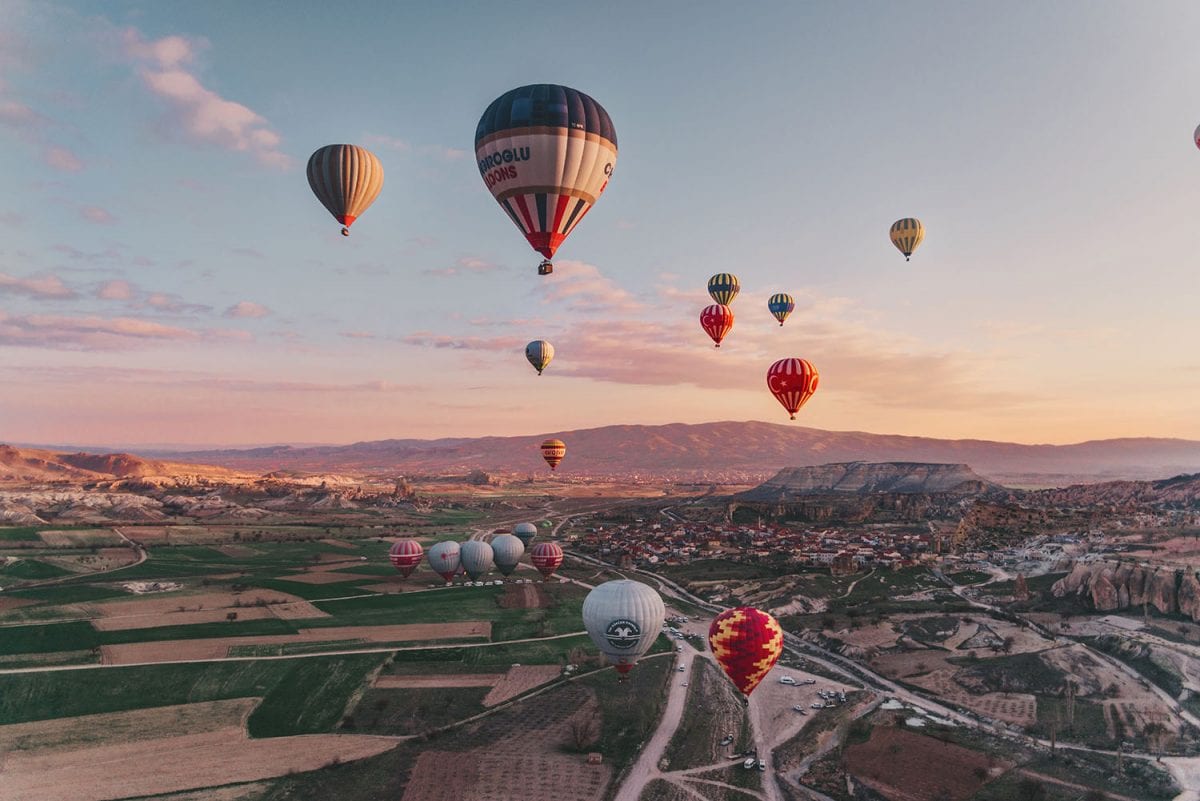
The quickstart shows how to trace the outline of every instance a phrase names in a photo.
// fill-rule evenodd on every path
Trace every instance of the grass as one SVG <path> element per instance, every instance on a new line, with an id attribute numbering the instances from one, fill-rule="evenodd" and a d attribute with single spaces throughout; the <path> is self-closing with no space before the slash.
<path id="1" fill-rule="evenodd" d="M 85 621 L 7 627 L 0 630 L 0 655 L 30 654 L 96 648 L 105 645 L 185 639 L 200 639 L 217 637 L 254 636 L 298 633 L 292 622 L 271 618 L 238 622 L 223 622 L 110 631 L 98 631 Z"/>
<path id="2" fill-rule="evenodd" d="M 331 730 L 340 719 L 349 696 L 360 687 L 367 674 L 381 663 L 386 654 L 374 654 L 305 659 L 142 666 L 0 675 L 0 725 L 46 719 L 132 710 L 152 707 L 245 697 L 264 697 L 264 701 L 249 719 L 251 736 L 279 736 Z"/>
<path id="3" fill-rule="evenodd" d="M 671 771 L 713 764 L 714 759 L 729 751 L 742 751 L 747 743 L 736 740 L 728 746 L 714 746 L 712 738 L 714 726 L 734 735 L 745 727 L 746 717 L 742 709 L 741 697 L 710 661 L 696 658 L 692 660 L 691 671 L 686 674 L 674 674 L 679 681 L 686 675 L 689 685 L 682 719 L 664 753 Z"/>
<path id="4" fill-rule="evenodd" d="M 35 599 L 53 605 L 88 602 L 109 599 L 119 597 L 128 597 L 129 593 L 117 587 L 101 586 L 86 584 L 64 584 L 59 586 L 23 589 L 6 592 L 5 595 L 14 597 Z"/>
<path id="5" fill-rule="evenodd" d="M 37 527 L 0 527 L 0 542 L 11 542 L 40 541 L 39 532 L 41 529 Z"/>
<path id="6" fill-rule="evenodd" d="M 979 584 L 987 581 L 992 577 L 989 573 L 969 569 L 946 574 L 948 578 L 958 585 L 970 585 Z"/>
<path id="7" fill-rule="evenodd" d="M 31 559 L 23 559 L 0 567 L 0 577 L 19 580 L 35 580 L 55 578 L 71 575 L 71 572 L 55 565 Z"/>
<path id="8" fill-rule="evenodd" d="M 656 727 L 665 703 L 666 683 L 679 674 L 673 670 L 673 659 L 661 657 L 642 661 L 627 675 L 626 681 L 619 682 L 616 670 L 602 670 L 579 679 L 578 683 L 594 690 L 600 709 L 602 721 L 600 737 L 596 749 L 603 752 L 605 760 L 618 775 L 636 759 L 637 753 Z"/>
<path id="9" fill-rule="evenodd" d="M 795 570 L 792 566 L 763 563 L 745 563 L 714 559 L 693 561 L 687 564 L 666 566 L 660 568 L 656 571 L 667 578 L 684 585 L 692 581 L 739 580 L 776 578 L 793 574 Z"/>
<path id="10" fill-rule="evenodd" d="M 1150 761 L 1126 758 L 1123 764 L 1123 773 L 1117 773 L 1115 756 L 1094 754 L 1074 749 L 1061 749 L 1054 757 L 1041 753 L 1025 766 L 1029 769 L 1074 783 L 1151 801 L 1163 801 L 1174 798 L 1179 790 L 1170 774 L 1162 767 Z M 1060 788 L 1074 794 L 1075 799 L 1079 797 L 1080 791 Z"/>
<path id="11" fill-rule="evenodd" d="M 1032 597 L 1046 594 L 1055 582 L 1068 574 L 1064 572 L 1056 572 L 1026 578 L 1026 585 Z M 979 592 L 991 595 L 1005 596 L 1012 595 L 1015 590 L 1015 581 L 1010 580 L 987 585 L 979 588 Z"/>
<path id="12" fill-rule="evenodd" d="M 342 730 L 358 733 L 397 735 L 419 734 L 430 729 L 438 728 L 472 716 L 485 710 L 481 702 L 492 688 L 486 687 L 369 689 L 343 722 Z"/>
<path id="13" fill-rule="evenodd" d="M 572 650 L 582 648 L 594 656 L 596 652 L 587 634 L 544 642 L 512 643 L 477 647 L 399 651 L 384 669 L 384 673 L 398 675 L 417 674 L 426 675 L 434 672 L 455 673 L 491 672 L 495 670 L 506 670 L 514 664 L 563 664 Z"/>
<path id="14" fill-rule="evenodd" d="M 1071 726 L 1066 726 L 1067 714 L 1067 702 L 1065 698 L 1039 696 L 1037 700 L 1037 723 L 1030 729 L 1030 733 L 1047 738 L 1052 725 L 1058 725 L 1058 738 L 1060 742 L 1071 742 L 1098 748 L 1112 748 L 1116 743 L 1108 736 L 1102 705 L 1076 698 L 1074 708 L 1074 720 Z"/>

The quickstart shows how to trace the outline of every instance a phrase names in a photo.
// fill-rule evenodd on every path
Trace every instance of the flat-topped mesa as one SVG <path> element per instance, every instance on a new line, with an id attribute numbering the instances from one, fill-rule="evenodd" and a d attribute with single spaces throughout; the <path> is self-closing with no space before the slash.
<path id="1" fill-rule="evenodd" d="M 756 488 L 741 495 L 745 500 L 784 501 L 796 496 L 835 493 L 868 494 L 872 493 L 947 494 L 973 495 L 1001 488 L 977 474 L 966 464 L 906 462 L 855 462 L 785 468 Z"/>

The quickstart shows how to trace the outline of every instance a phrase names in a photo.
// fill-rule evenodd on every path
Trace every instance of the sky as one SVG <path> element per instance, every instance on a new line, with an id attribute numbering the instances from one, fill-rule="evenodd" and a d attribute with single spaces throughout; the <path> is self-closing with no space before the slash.
<path id="1" fill-rule="evenodd" d="M 338 443 L 388 438 L 534 434 L 613 424 L 789 419 L 765 387 L 765 370 L 779 357 L 806 357 L 821 373 L 821 386 L 794 424 L 839 430 L 1054 443 L 1132 436 L 1200 438 L 1200 153 L 1190 138 L 1200 116 L 1200 4 L 1185 2 L 960 3 L 638 2 L 588 3 L 46 2 L 0 1 L 0 441 L 104 446 Z M 619 159 L 606 193 L 558 252 L 554 276 L 538 278 L 534 253 L 484 187 L 473 158 L 473 131 L 485 106 L 508 88 L 547 81 L 586 91 L 607 108 L 618 132 Z M 346 237 L 308 189 L 303 167 L 312 150 L 331 142 L 355 142 L 378 154 L 387 175 L 382 194 Z M 741 277 L 734 329 L 718 351 L 698 326 L 708 276 L 718 271 Z M 887 239 L 891 222 L 910 215 L 923 220 L 927 239 L 907 264 Z M 540 378 L 524 359 L 523 344 L 542 337 L 556 345 L 556 360 Z M 767 313 L 766 298 L 782 290 L 795 295 L 798 307 L 782 329 Z"/>

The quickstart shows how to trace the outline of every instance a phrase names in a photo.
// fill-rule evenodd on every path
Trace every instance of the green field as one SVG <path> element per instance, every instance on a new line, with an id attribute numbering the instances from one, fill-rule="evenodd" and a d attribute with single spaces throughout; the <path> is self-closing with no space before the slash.
<path id="1" fill-rule="evenodd" d="M 19 560 L 0 567 L 0 578 L 18 580 L 25 580 L 29 581 L 70 576 L 71 572 L 55 565 L 29 558 L 21 558 Z"/>
<path id="2" fill-rule="evenodd" d="M 36 541 L 40 540 L 38 534 L 41 529 L 37 527 L 0 527 L 0 542 L 15 542 Z"/>
<path id="3" fill-rule="evenodd" d="M 442 727 L 485 711 L 482 702 L 490 687 L 455 687 L 441 688 L 368 689 L 358 704 L 342 722 L 342 729 L 359 733 L 398 735 L 413 735 Z"/>

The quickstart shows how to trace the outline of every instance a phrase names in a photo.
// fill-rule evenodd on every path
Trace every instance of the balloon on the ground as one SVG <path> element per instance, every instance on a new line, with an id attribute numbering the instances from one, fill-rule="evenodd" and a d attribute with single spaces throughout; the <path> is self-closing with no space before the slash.
<path id="1" fill-rule="evenodd" d="M 459 543 L 452 541 L 444 541 L 434 545 L 429 549 L 427 557 L 430 567 L 446 581 L 450 582 L 458 572 L 461 565 L 461 557 Z"/>
<path id="2" fill-rule="evenodd" d="M 541 542 L 534 545 L 530 553 L 531 564 L 548 580 L 562 563 L 564 555 L 560 546 L 553 542 Z"/>
<path id="3" fill-rule="evenodd" d="M 769 369 L 767 375 L 767 384 L 770 391 L 789 413 L 791 419 L 795 420 L 795 414 L 817 390 L 819 381 L 819 374 L 813 365 L 805 359 L 795 358 L 786 358 L 775 362 Z"/>
<path id="4" fill-rule="evenodd" d="M 476 581 L 492 569 L 494 561 L 494 553 L 491 545 L 485 542 L 474 540 L 468 540 L 460 545 L 461 564 L 464 571 L 472 581 Z"/>
<path id="5" fill-rule="evenodd" d="M 716 660 L 740 692 L 748 697 L 779 659 L 783 647 L 783 633 L 779 624 L 771 615 L 749 607 L 740 607 L 723 612 L 715 618 L 710 626 L 708 638 L 711 650 Z"/>
<path id="6" fill-rule="evenodd" d="M 545 257 L 538 274 L 550 274 L 553 269 L 550 259 L 603 193 L 613 172 L 617 157 L 617 139 L 613 123 L 604 108 L 588 95 L 563 85 L 533 84 L 510 90 L 493 101 L 481 116 L 475 135 L 477 166 L 488 190 L 525 236 L 531 247 Z"/>
<path id="7" fill-rule="evenodd" d="M 768 308 L 771 313 L 779 322 L 782 327 L 787 318 L 795 308 L 795 303 L 794 299 L 791 295 L 784 293 L 778 293 L 771 296 L 768 302 Z"/>
<path id="8" fill-rule="evenodd" d="M 527 344 L 525 351 L 526 358 L 537 371 L 538 375 L 541 375 L 544 369 L 549 365 L 553 358 L 555 352 L 552 344 L 544 340 L 536 340 Z"/>
<path id="9" fill-rule="evenodd" d="M 516 569 L 525 550 L 525 546 L 516 536 L 509 534 L 503 534 L 492 537 L 491 544 L 495 566 L 502 575 L 508 576 Z"/>
<path id="10" fill-rule="evenodd" d="M 384 172 L 379 159 L 366 149 L 351 144 L 335 144 L 321 147 L 311 155 L 307 165 L 307 177 L 311 188 L 318 199 L 343 227 L 341 233 L 348 237 L 350 227 L 378 197 L 384 182 Z"/>
<path id="11" fill-rule="evenodd" d="M 708 293 L 717 304 L 729 306 L 741 290 L 738 277 L 729 273 L 719 273 L 710 277 L 707 285 Z"/>
<path id="12" fill-rule="evenodd" d="M 392 565 L 406 578 L 414 571 L 421 561 L 423 556 L 423 550 L 421 546 L 416 540 L 410 538 L 397 541 L 389 549 L 389 558 Z"/>
<path id="13" fill-rule="evenodd" d="M 565 443 L 557 439 L 546 439 L 540 446 L 541 453 L 543 458 L 550 467 L 552 471 L 556 470 L 557 466 L 561 463 L 566 453 L 566 447 Z"/>
<path id="14" fill-rule="evenodd" d="M 733 326 L 734 318 L 732 311 L 728 306 L 720 304 L 714 304 L 706 307 L 701 311 L 700 318 L 701 326 L 714 342 L 715 347 L 719 348 L 722 341 Z"/>
<path id="15" fill-rule="evenodd" d="M 527 522 L 519 523 L 513 528 L 512 533 L 521 540 L 524 546 L 528 548 L 531 541 L 536 537 L 537 529 L 535 525 Z"/>
<path id="16" fill-rule="evenodd" d="M 659 594 L 649 586 L 640 582 L 628 580 L 617 580 L 603 583 L 593 589 L 584 600 L 582 613 L 586 630 L 593 641 L 620 674 L 627 673 L 641 656 L 649 650 L 661 632 L 665 615 L 665 606 Z"/>
<path id="17" fill-rule="evenodd" d="M 894 222 L 890 229 L 890 238 L 894 246 L 909 260 L 913 252 L 919 247 L 925 236 L 925 230 L 923 224 L 915 218 L 904 218 Z"/>

